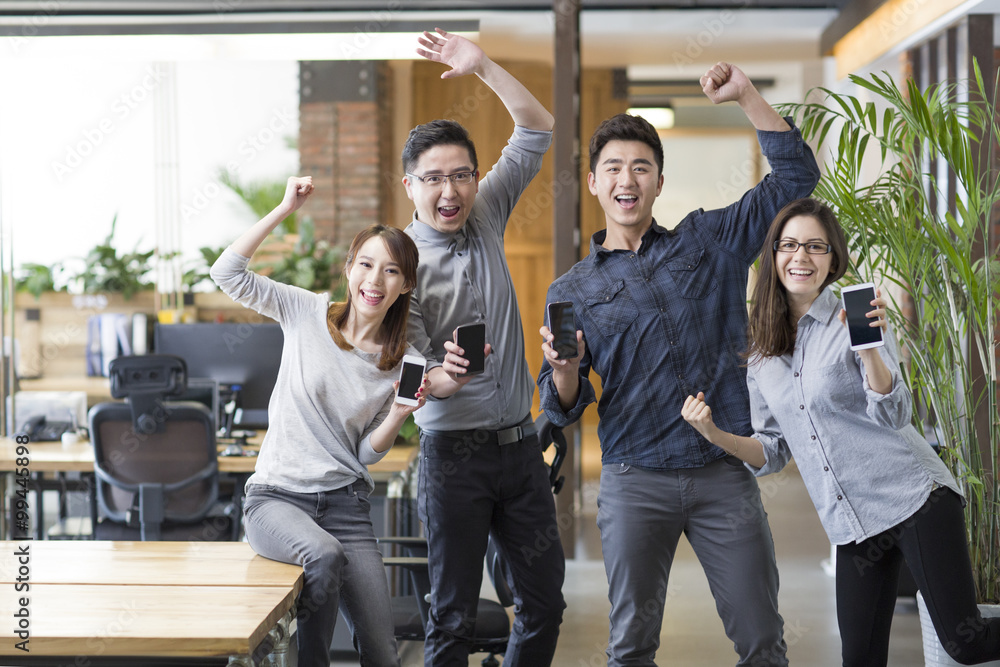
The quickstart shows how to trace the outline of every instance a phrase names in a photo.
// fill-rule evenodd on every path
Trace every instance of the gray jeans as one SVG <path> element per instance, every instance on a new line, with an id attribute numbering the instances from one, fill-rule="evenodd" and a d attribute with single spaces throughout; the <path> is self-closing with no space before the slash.
<path id="1" fill-rule="evenodd" d="M 330 667 L 330 647 L 339 609 L 344 613 L 361 657 L 360 664 L 369 667 L 396 666 L 400 664 L 395 640 L 387 578 L 372 527 L 367 485 L 359 481 L 340 489 L 318 493 L 293 493 L 272 486 L 252 485 L 248 487 L 244 506 L 246 535 L 249 543 L 256 553 L 273 560 L 300 565 L 304 567 L 304 586 L 298 601 L 297 624 L 298 664 L 302 667 Z"/>
<path id="2" fill-rule="evenodd" d="M 680 535 L 685 534 L 703 567 L 728 637 L 734 642 L 741 666 L 786 666 L 783 621 L 777 610 L 778 577 L 772 537 L 755 478 L 736 458 L 728 457 L 699 468 L 653 471 L 617 464 L 607 464 L 601 470 L 598 518 L 611 602 L 608 666 L 653 666 L 659 643 L 668 578 Z"/>

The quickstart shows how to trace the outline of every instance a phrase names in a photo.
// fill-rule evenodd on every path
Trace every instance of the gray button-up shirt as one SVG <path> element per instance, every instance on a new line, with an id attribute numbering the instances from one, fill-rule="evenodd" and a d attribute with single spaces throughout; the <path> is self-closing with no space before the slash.
<path id="1" fill-rule="evenodd" d="M 428 369 L 441 365 L 446 353 L 444 342 L 452 339 L 453 330 L 462 323 L 486 322 L 486 342 L 493 346 L 483 374 L 476 376 L 451 398 L 430 401 L 413 415 L 419 427 L 432 430 L 503 429 L 520 423 L 529 414 L 535 384 L 524 357 L 524 337 L 516 297 L 504 251 L 504 234 L 508 219 L 521 194 L 540 169 L 544 153 L 552 142 L 552 133 L 516 127 L 501 156 L 480 184 L 477 196 L 465 226 L 455 234 L 444 234 L 415 218 L 405 230 L 414 240 L 420 252 L 417 281 L 411 303 L 408 330 L 409 342 L 428 359 Z"/>
<path id="2" fill-rule="evenodd" d="M 831 543 L 841 545 L 866 539 L 889 529 L 910 517 L 924 505 L 935 482 L 962 494 L 946 466 L 911 423 L 912 398 L 901 376 L 893 336 L 887 331 L 885 346 L 876 349 L 892 374 L 892 390 L 885 396 L 870 389 L 859 354 L 850 350 L 848 332 L 836 316 L 842 304 L 829 287 L 823 291 L 798 323 L 794 353 L 751 363 L 747 374 L 755 439 L 762 442 L 767 463 L 760 469 L 747 466 L 759 476 L 781 470 L 793 455 Z"/>

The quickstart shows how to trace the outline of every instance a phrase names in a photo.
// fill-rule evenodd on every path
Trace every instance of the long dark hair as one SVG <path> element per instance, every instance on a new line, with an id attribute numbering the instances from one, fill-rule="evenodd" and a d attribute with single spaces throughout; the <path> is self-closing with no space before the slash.
<path id="1" fill-rule="evenodd" d="M 404 279 L 404 290 L 390 307 L 379 329 L 379 342 L 382 346 L 382 354 L 377 366 L 382 371 L 394 369 L 404 355 L 407 344 L 407 322 L 412 291 L 416 283 L 419 252 L 412 239 L 400 229 L 386 225 L 374 224 L 360 232 L 354 237 L 347 255 L 345 271 L 349 271 L 360 249 L 369 239 L 377 237 L 381 239 L 393 261 L 398 264 Z M 346 301 L 330 304 L 327 317 L 328 329 L 334 341 L 341 349 L 350 350 L 354 347 L 345 338 L 339 329 L 346 325 L 352 306 L 352 295 L 348 289 Z"/>
<path id="2" fill-rule="evenodd" d="M 786 223 L 792 218 L 799 216 L 808 216 L 818 221 L 826 233 L 828 241 L 832 248 L 831 272 L 822 284 L 822 289 L 842 278 L 848 268 L 849 256 L 845 235 L 834 213 L 828 206 L 813 198 L 805 198 L 791 202 L 778 212 L 769 229 L 761 252 L 759 269 L 752 293 L 749 313 L 748 334 L 749 347 L 745 356 L 751 363 L 769 357 L 791 353 L 794 349 L 797 323 L 792 321 L 786 290 L 780 281 L 776 269 L 774 244 L 780 237 Z"/>

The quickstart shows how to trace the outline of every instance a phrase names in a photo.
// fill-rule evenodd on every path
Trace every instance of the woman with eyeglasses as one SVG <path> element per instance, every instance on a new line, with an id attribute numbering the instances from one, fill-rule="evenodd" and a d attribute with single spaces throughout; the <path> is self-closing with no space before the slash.
<path id="1" fill-rule="evenodd" d="M 787 205 L 774 219 L 765 241 L 749 313 L 748 385 L 754 433 L 750 436 L 722 431 L 713 422 L 709 395 L 688 396 L 681 415 L 708 440 L 744 461 L 757 477 L 781 470 L 793 455 L 831 543 L 836 545 L 836 591 L 843 666 L 886 666 L 899 571 L 905 560 L 923 596 L 944 649 L 962 665 L 1000 658 L 1000 619 L 983 620 L 977 608 L 962 508 L 964 500 L 953 476 L 911 422 L 912 398 L 900 374 L 896 346 L 888 334 L 884 346 L 852 351 L 840 301 L 831 287 L 847 271 L 848 251 L 844 233 L 831 209 L 814 199 L 801 199 Z M 886 303 L 878 290 L 867 317 L 886 334 Z"/>

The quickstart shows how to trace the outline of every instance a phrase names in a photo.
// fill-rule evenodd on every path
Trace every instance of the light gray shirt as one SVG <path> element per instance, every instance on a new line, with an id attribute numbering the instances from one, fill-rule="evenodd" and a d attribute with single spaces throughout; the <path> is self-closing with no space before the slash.
<path id="1" fill-rule="evenodd" d="M 859 354 L 850 350 L 848 332 L 836 316 L 842 304 L 830 288 L 826 288 L 798 323 L 794 353 L 765 359 L 762 363 L 750 362 L 748 380 L 754 437 L 763 444 L 766 463 L 761 469 L 747 466 L 759 476 L 781 470 L 793 455 L 831 543 L 838 545 L 861 541 L 892 528 L 914 514 L 926 502 L 934 484 L 946 486 L 962 495 L 947 467 L 911 423 L 912 399 L 900 373 L 895 342 L 890 331 L 886 332 L 886 345 L 876 348 L 892 375 L 892 390 L 882 396 L 870 388 Z"/>
<path id="2" fill-rule="evenodd" d="M 365 467 L 382 459 L 386 453 L 374 452 L 369 436 L 387 415 L 393 400 L 392 383 L 398 378 L 398 370 L 380 371 L 377 367 L 380 355 L 353 349 L 347 352 L 336 345 L 327 329 L 328 293 L 317 294 L 304 289 L 277 282 L 247 270 L 248 259 L 227 248 L 211 269 L 211 276 L 224 292 L 237 302 L 277 321 L 281 326 L 284 337 L 280 366 L 268 409 L 268 427 L 249 484 L 272 485 L 291 492 L 308 493 L 333 490 L 363 478 L 371 491 L 375 484 Z M 252 335 L 252 325 L 248 325 L 248 335 Z"/>
<path id="3" fill-rule="evenodd" d="M 446 353 L 444 342 L 453 339 L 453 331 L 461 324 L 486 322 L 486 342 L 493 346 L 483 372 L 446 400 L 430 400 L 413 416 L 421 428 L 435 430 L 500 429 L 519 424 L 529 414 L 535 385 L 524 356 L 524 338 L 517 301 L 504 250 L 504 234 L 508 219 L 521 194 L 540 169 L 543 156 L 551 143 L 553 133 L 516 127 L 499 160 L 481 181 L 476 199 L 464 228 L 453 234 L 444 234 L 415 218 L 405 230 L 414 240 L 420 252 L 417 284 L 412 297 L 408 327 L 408 340 L 428 361 L 428 370 L 441 364 Z"/>

